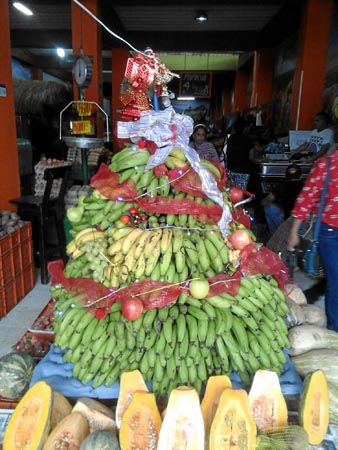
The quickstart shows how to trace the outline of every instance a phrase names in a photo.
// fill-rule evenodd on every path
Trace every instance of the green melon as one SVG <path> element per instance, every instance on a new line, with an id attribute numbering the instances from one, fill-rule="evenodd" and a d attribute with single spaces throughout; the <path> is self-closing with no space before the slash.
<path id="1" fill-rule="evenodd" d="M 93 432 L 85 438 L 80 447 L 80 450 L 120 450 L 120 447 L 118 439 L 116 435 L 110 431 L 106 430 L 98 430 Z"/>
<path id="2" fill-rule="evenodd" d="M 13 352 L 0 357 L 0 396 L 9 399 L 16 399 L 21 397 L 27 390 L 32 376 L 34 365 L 34 360 L 28 353 Z"/>

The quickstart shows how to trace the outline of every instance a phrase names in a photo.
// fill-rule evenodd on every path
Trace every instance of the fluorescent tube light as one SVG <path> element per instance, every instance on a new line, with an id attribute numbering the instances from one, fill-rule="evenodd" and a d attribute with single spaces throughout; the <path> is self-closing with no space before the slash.
<path id="1" fill-rule="evenodd" d="M 195 97 L 191 96 L 179 96 L 178 95 L 177 100 L 195 100 Z"/>
<path id="2" fill-rule="evenodd" d="M 19 2 L 15 2 L 14 1 L 13 6 L 21 12 L 25 14 L 25 15 L 29 15 L 29 16 L 33 15 L 33 12 L 27 7 L 21 3 Z"/>

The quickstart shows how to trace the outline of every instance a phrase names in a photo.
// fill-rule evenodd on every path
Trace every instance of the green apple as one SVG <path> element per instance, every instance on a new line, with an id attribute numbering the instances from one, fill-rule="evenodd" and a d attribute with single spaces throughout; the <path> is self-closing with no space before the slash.
<path id="1" fill-rule="evenodd" d="M 189 289 L 190 293 L 194 298 L 198 299 L 202 299 L 206 297 L 208 295 L 209 291 L 209 286 L 210 288 L 208 281 L 204 279 L 200 279 L 198 280 L 194 280 L 190 282 Z"/>

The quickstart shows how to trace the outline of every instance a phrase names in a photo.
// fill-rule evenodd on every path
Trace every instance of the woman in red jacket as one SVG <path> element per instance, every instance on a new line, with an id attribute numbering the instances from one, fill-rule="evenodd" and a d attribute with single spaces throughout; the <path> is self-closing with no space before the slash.
<path id="1" fill-rule="evenodd" d="M 326 157 L 330 158 L 330 174 L 329 183 L 322 216 L 319 237 L 319 251 L 326 278 L 327 289 L 325 301 L 325 305 L 327 318 L 327 328 L 338 331 L 338 149 L 317 160 L 296 200 L 295 205 L 291 213 L 294 219 L 287 243 L 288 249 L 292 251 L 300 242 L 300 238 L 298 233 L 301 225 L 311 212 L 317 214 L 321 194 L 328 167 Z"/>

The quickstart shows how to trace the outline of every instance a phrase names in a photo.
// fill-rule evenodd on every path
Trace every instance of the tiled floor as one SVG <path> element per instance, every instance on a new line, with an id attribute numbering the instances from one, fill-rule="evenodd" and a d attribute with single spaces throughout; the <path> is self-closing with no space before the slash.
<path id="1" fill-rule="evenodd" d="M 49 300 L 50 296 L 49 292 L 50 286 L 49 284 L 45 285 L 41 284 L 39 272 L 36 270 L 36 283 L 32 291 L 31 291 L 17 304 L 15 308 L 8 313 L 4 318 L 0 319 L 0 356 L 11 351 L 11 346 L 15 344 L 32 324 Z"/>

